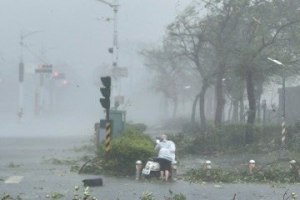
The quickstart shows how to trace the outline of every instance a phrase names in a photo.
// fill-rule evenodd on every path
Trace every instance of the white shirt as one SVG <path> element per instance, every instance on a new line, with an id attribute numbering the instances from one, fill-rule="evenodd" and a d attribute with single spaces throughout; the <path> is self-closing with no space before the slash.
<path id="1" fill-rule="evenodd" d="M 173 142 L 169 140 L 164 140 L 160 142 L 156 145 L 155 150 L 159 151 L 158 157 L 161 158 L 163 158 L 169 160 L 173 162 L 175 161 L 175 152 L 176 148 L 174 142 Z"/>

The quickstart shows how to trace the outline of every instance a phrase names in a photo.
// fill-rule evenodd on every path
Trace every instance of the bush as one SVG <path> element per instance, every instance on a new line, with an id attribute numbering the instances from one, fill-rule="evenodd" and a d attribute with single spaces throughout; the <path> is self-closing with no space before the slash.
<path id="1" fill-rule="evenodd" d="M 209 154 L 219 152 L 236 152 L 241 150 L 245 150 L 245 146 L 247 146 L 247 151 L 253 153 L 271 152 L 276 149 L 280 146 L 281 134 L 281 129 L 280 125 L 270 125 L 266 126 L 258 125 L 253 126 L 253 143 L 250 145 L 245 145 L 245 136 L 246 124 L 230 124 L 216 127 L 212 127 L 208 129 L 205 133 L 199 134 L 195 132 L 198 130 L 192 129 L 190 131 L 181 133 L 177 136 L 173 136 L 171 139 L 176 143 L 177 149 L 177 154 L 181 155 L 184 154 Z M 287 137 L 287 142 L 293 142 L 294 144 L 298 144 L 300 140 L 296 138 L 299 137 L 300 139 L 300 134 L 296 134 L 290 133 L 292 130 L 289 126 L 289 138 L 295 138 L 292 140 Z M 290 147 L 297 148 L 299 145 L 287 145 Z M 294 142 L 299 141 L 298 143 Z"/>
<path id="2" fill-rule="evenodd" d="M 152 157 L 156 154 L 154 150 L 154 143 L 149 136 L 144 134 L 141 130 L 141 125 L 136 126 L 127 124 L 123 132 L 120 137 L 113 138 L 111 142 L 111 150 L 106 154 L 104 151 L 104 144 L 100 144 L 98 154 L 101 159 L 102 157 L 102 163 L 101 161 L 102 168 L 105 172 L 116 175 L 135 175 L 135 162 L 140 159 L 144 164 L 148 158 Z"/>
<path id="3" fill-rule="evenodd" d="M 294 173 L 292 170 L 288 171 L 284 171 L 278 168 L 274 167 L 269 169 L 253 171 L 252 175 L 247 171 L 233 171 L 223 170 L 219 168 L 208 170 L 203 168 L 195 169 L 191 169 L 184 175 L 184 179 L 191 182 L 221 182 L 225 183 L 244 182 L 256 182 L 263 183 L 261 182 L 270 183 L 300 183 L 299 176 L 299 172 Z"/>

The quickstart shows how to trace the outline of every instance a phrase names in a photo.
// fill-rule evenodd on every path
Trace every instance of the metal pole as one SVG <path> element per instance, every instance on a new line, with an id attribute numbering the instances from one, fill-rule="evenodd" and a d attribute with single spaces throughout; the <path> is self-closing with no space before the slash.
<path id="1" fill-rule="evenodd" d="M 285 151 L 286 143 L 285 141 L 286 137 L 286 125 L 285 120 L 286 122 L 285 115 L 286 117 L 285 112 L 285 88 L 285 75 L 284 71 L 285 69 L 283 67 L 282 71 L 282 116 L 281 133 L 281 148 L 282 152 L 280 154 L 280 159 L 283 159 L 288 158 L 287 152 L 283 151 L 284 149 Z M 279 61 L 268 57 L 268 61 L 269 60 L 276 64 L 281 66 L 284 67 L 284 64 Z"/>
<path id="2" fill-rule="evenodd" d="M 24 65 L 23 53 L 24 49 L 24 38 L 25 38 L 31 35 L 42 31 L 33 31 L 26 34 L 23 33 L 23 31 L 21 31 L 20 42 L 20 48 L 21 52 L 20 59 L 20 65 Z M 19 83 L 19 113 L 20 111 L 23 116 L 23 98 L 24 94 L 23 96 L 24 91 L 23 84 L 24 80 L 20 80 Z M 26 75 L 25 74 L 25 68 L 22 73 L 23 73 L 22 76 Z"/>
<path id="3" fill-rule="evenodd" d="M 113 50 L 114 55 L 113 66 L 116 67 L 118 66 L 118 35 L 117 26 L 117 22 L 118 18 L 117 20 L 118 5 L 115 4 L 114 7 L 114 34 L 113 38 L 114 52 Z"/>
<path id="4" fill-rule="evenodd" d="M 23 81 L 19 81 L 19 111 L 20 113 L 23 109 Z M 23 65 L 23 40 L 24 36 L 22 31 L 21 33 L 20 40 L 20 48 L 21 52 L 20 59 L 20 65 Z"/>
<path id="5" fill-rule="evenodd" d="M 283 75 L 282 78 L 282 133 L 281 144 L 282 148 L 285 148 L 286 143 L 285 142 L 286 137 L 285 116 L 285 75 Z"/>

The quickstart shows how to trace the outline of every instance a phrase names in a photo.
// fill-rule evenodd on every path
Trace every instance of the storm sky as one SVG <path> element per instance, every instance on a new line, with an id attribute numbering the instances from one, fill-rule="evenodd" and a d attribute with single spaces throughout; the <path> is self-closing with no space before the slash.
<path id="1" fill-rule="evenodd" d="M 42 31 L 26 38 L 26 43 L 34 52 L 38 54 L 41 48 L 48 49 L 47 56 L 51 59 L 65 60 L 72 64 L 81 65 L 96 65 L 102 61 L 110 60 L 110 56 L 107 52 L 107 48 L 111 45 L 112 41 L 113 23 L 97 20 L 100 18 L 113 17 L 113 11 L 111 7 L 95 0 L 8 0 L 0 0 L 0 28 L 1 26 L 0 39 L 1 53 L 5 58 L 12 59 L 18 56 L 20 47 L 19 42 L 20 35 L 22 30 L 25 34 L 34 31 Z M 126 49 L 126 46 L 122 45 L 129 41 L 132 42 L 142 42 L 157 41 L 163 35 L 165 26 L 174 19 L 177 13 L 190 1 L 166 0 L 130 0 L 125 1 L 119 1 L 120 6 L 118 14 L 118 32 L 120 44 L 120 49 Z M 33 59 L 30 55 L 27 60 L 31 61 Z"/>
<path id="2" fill-rule="evenodd" d="M 98 113 L 102 110 L 99 103 L 100 94 L 99 88 L 93 85 L 93 74 L 103 63 L 111 65 L 112 58 L 107 49 L 113 45 L 113 21 L 108 22 L 100 19 L 105 18 L 113 18 L 113 9 L 107 5 L 96 0 L 0 0 L 0 69 L 9 71 L 0 71 L 1 84 L 11 82 L 17 84 L 10 89 L 4 91 L 12 91 L 10 95 L 15 101 L 9 102 L 14 114 L 18 106 L 18 73 L 17 69 L 21 54 L 20 41 L 21 32 L 25 35 L 36 31 L 37 32 L 24 38 L 24 48 L 23 55 L 25 66 L 32 68 L 43 62 L 67 68 L 67 75 L 74 91 L 68 96 L 76 98 L 77 107 L 88 104 L 89 109 L 81 108 L 87 110 L 92 110 Z M 144 70 L 142 59 L 137 53 L 140 48 L 159 43 L 162 39 L 166 27 L 192 0 L 119 0 L 118 25 L 119 55 L 119 66 L 128 68 L 129 77 L 122 79 L 122 95 L 133 104 L 128 115 L 129 119 L 142 119 L 141 115 L 154 118 L 156 114 L 143 111 L 149 103 L 139 97 L 143 96 L 151 102 L 155 101 L 138 92 L 137 87 L 147 88 L 147 83 L 139 83 L 139 78 L 148 75 L 142 74 Z M 24 90 L 25 100 L 28 110 L 32 110 L 32 103 L 34 87 L 28 83 L 35 78 L 35 85 L 38 80 L 34 74 L 26 74 Z M 83 97 L 80 101 L 78 97 Z"/>

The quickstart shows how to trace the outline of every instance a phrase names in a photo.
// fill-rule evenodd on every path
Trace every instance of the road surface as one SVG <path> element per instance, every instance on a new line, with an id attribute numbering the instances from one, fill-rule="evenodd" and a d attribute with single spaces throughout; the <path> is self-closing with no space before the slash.
<path id="1" fill-rule="evenodd" d="M 71 199 L 74 195 L 74 186 L 80 186 L 81 195 L 84 189 L 82 181 L 87 178 L 103 178 L 104 184 L 102 187 L 95 187 L 91 188 L 91 195 L 99 199 L 112 200 L 137 200 L 146 192 L 151 192 L 156 200 L 163 200 L 165 196 L 169 196 L 169 190 L 176 194 L 183 194 L 189 200 L 209 199 L 210 200 L 232 200 L 235 193 L 236 195 L 236 200 L 279 200 L 283 199 L 283 195 L 288 188 L 290 192 L 295 192 L 300 195 L 300 185 L 276 185 L 275 187 L 269 184 L 230 184 L 212 183 L 202 184 L 190 183 L 180 180 L 175 182 L 143 181 L 135 181 L 134 177 L 120 178 L 90 175 L 80 175 L 70 170 L 73 162 L 80 160 L 83 156 L 92 154 L 88 151 L 77 151 L 85 145 L 91 145 L 93 123 L 89 126 L 78 128 L 76 124 L 66 127 L 63 120 L 58 120 L 54 123 L 46 123 L 35 126 L 23 124 L 19 124 L 2 123 L 0 129 L 0 197 L 7 193 L 15 198 L 19 195 L 22 199 L 35 200 L 50 199 L 46 197 L 59 194 L 63 195 L 62 199 Z M 198 157 L 187 157 L 181 160 L 185 169 L 192 167 L 199 167 L 206 160 Z M 214 162 L 220 163 L 226 158 L 216 158 Z M 67 132 L 66 136 L 62 136 L 63 132 Z M 21 135 L 25 129 L 24 136 Z"/>

